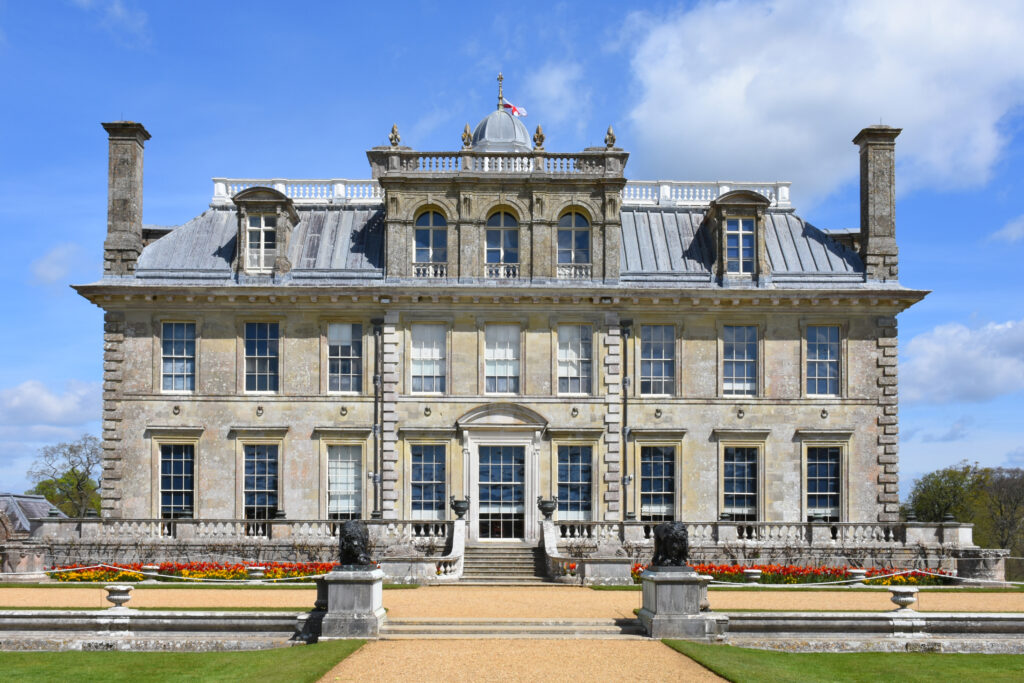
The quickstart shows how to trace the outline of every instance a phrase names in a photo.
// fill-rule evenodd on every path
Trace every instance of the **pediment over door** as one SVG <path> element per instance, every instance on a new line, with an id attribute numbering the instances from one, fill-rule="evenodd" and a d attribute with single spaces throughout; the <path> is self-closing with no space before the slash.
<path id="1" fill-rule="evenodd" d="M 496 403 L 479 406 L 470 410 L 455 421 L 459 430 L 486 429 L 503 429 L 541 431 L 546 429 L 548 422 L 542 415 L 522 405 L 507 403 Z"/>

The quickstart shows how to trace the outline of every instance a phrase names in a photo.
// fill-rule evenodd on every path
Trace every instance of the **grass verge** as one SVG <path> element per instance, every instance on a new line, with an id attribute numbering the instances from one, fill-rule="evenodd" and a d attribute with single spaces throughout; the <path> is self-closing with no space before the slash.
<path id="1" fill-rule="evenodd" d="M 871 683 L 882 680 L 917 681 L 927 682 L 960 680 L 1017 681 L 1024 679 L 1024 657 L 1017 655 L 894 653 L 790 653 L 758 650 L 677 640 L 663 640 L 665 644 L 691 658 L 715 673 L 731 681 L 786 683 L 804 683 L 834 681 Z"/>
<path id="2" fill-rule="evenodd" d="M 249 652 L 211 652 L 195 653 L 133 652 L 0 652 L 0 667 L 6 680 L 31 681 L 67 681 L 72 674 L 76 682 L 161 681 L 288 681 L 317 681 L 334 666 L 364 644 L 365 640 L 342 640 L 315 644 Z"/>

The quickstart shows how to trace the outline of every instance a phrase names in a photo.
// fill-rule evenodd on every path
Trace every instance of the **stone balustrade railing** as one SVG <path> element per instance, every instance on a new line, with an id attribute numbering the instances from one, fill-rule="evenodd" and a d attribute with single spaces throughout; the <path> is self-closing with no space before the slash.
<path id="1" fill-rule="evenodd" d="M 504 174 L 546 173 L 555 175 L 600 174 L 603 170 L 598 161 L 586 155 L 552 154 L 542 156 L 499 154 L 469 156 L 456 153 L 407 153 L 401 157 L 402 171 L 408 173 L 453 173 L 464 172 Z M 270 179 L 241 179 L 213 178 L 214 190 L 211 204 L 215 206 L 230 206 L 232 196 L 245 189 L 256 186 L 270 187 L 283 193 L 299 205 L 334 204 L 376 205 L 383 203 L 383 191 L 376 180 L 325 179 L 320 180 Z M 790 182 L 751 183 L 680 181 L 627 181 L 622 191 L 623 206 L 701 207 L 728 192 L 740 189 L 751 190 L 768 198 L 776 208 L 790 208 Z"/>

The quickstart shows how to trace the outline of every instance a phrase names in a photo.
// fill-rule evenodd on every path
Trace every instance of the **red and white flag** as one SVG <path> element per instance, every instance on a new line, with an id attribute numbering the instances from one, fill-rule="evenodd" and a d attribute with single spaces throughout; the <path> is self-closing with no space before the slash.
<path id="1" fill-rule="evenodd" d="M 507 99 L 502 98 L 502 102 L 503 106 L 508 112 L 514 116 L 519 117 L 523 117 L 527 116 L 527 112 L 524 107 L 519 107 L 511 103 Z"/>

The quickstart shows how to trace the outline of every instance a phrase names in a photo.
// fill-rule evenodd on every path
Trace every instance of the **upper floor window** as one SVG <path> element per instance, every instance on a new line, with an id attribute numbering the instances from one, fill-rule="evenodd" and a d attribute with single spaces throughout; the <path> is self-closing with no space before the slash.
<path id="1" fill-rule="evenodd" d="M 414 270 L 415 275 L 421 277 L 446 277 L 447 251 L 447 221 L 441 213 L 434 211 L 426 211 L 418 216 L 415 222 L 415 241 L 414 264 L 431 264 L 417 267 Z"/>
<path id="2" fill-rule="evenodd" d="M 561 325 L 558 329 L 558 393 L 589 394 L 592 390 L 592 369 L 593 365 L 592 344 L 592 329 L 590 325 Z"/>
<path id="3" fill-rule="evenodd" d="M 754 270 L 754 222 L 752 218 L 732 218 L 726 220 L 726 260 L 726 272 L 734 274 L 752 274 Z"/>
<path id="4" fill-rule="evenodd" d="M 757 326 L 724 326 L 723 333 L 723 395 L 757 395 Z"/>
<path id="5" fill-rule="evenodd" d="M 591 274 L 591 232 L 589 222 L 583 214 L 576 212 L 570 212 L 563 215 L 559 221 L 557 235 L 557 272 L 559 277 L 574 278 L 589 278 Z"/>
<path id="6" fill-rule="evenodd" d="M 278 391 L 279 381 L 279 323 L 256 322 L 254 323 L 245 323 L 245 391 Z"/>
<path id="7" fill-rule="evenodd" d="M 723 494 L 723 512 L 729 514 L 735 521 L 757 521 L 758 463 L 758 447 L 724 447 L 722 478 Z"/>
<path id="8" fill-rule="evenodd" d="M 328 390 L 333 391 L 360 392 L 362 388 L 363 365 L 362 358 L 362 324 L 333 323 L 328 325 Z"/>
<path id="9" fill-rule="evenodd" d="M 807 511 L 809 516 L 820 515 L 828 522 L 839 522 L 840 455 L 840 446 L 807 447 L 807 457 L 806 461 L 807 471 L 806 483 L 807 487 Z"/>
<path id="10" fill-rule="evenodd" d="M 673 393 L 675 373 L 674 352 L 675 348 L 674 327 L 670 325 L 642 325 L 640 329 L 641 333 L 641 352 L 640 393 L 646 395 L 669 395 Z"/>
<path id="11" fill-rule="evenodd" d="M 807 360 L 806 375 L 806 394 L 811 395 L 826 395 L 835 396 L 839 394 L 839 326 L 808 326 L 806 330 L 806 355 Z"/>
<path id="12" fill-rule="evenodd" d="M 519 237 L 518 222 L 512 214 L 505 212 L 498 212 L 490 216 L 487 221 L 486 237 L 486 277 L 513 278 L 519 276 Z"/>
<path id="13" fill-rule="evenodd" d="M 446 327 L 440 324 L 413 324 L 411 328 L 411 391 L 417 393 L 443 393 L 446 388 Z"/>
<path id="14" fill-rule="evenodd" d="M 256 214 L 248 216 L 247 241 L 247 254 L 246 269 L 251 272 L 266 273 L 272 270 L 277 254 L 277 216 L 270 214 Z"/>
<path id="15" fill-rule="evenodd" d="M 175 322 L 164 322 L 162 326 L 161 344 L 162 348 L 162 390 L 167 391 L 195 391 L 195 344 L 196 328 L 195 323 Z"/>
<path id="16" fill-rule="evenodd" d="M 518 325 L 510 324 L 489 324 L 485 330 L 485 392 L 490 393 L 518 393 L 520 372 L 520 330 Z"/>

